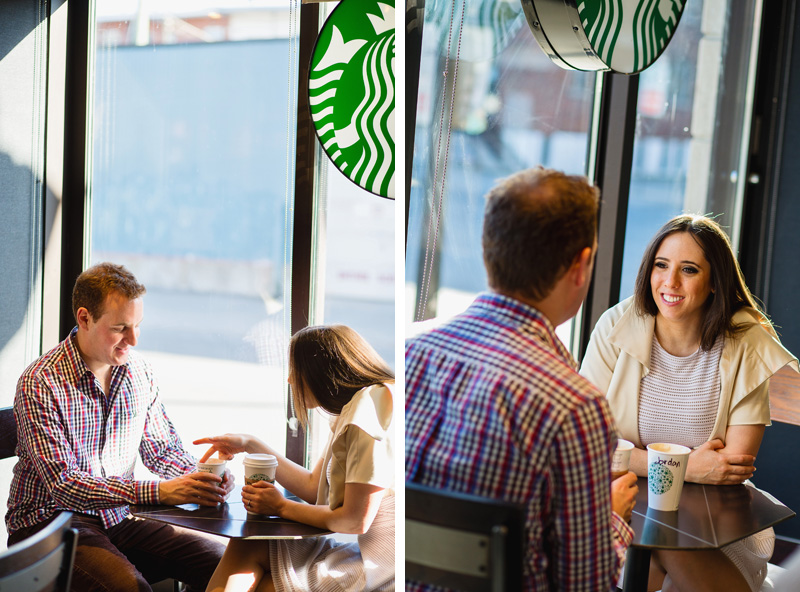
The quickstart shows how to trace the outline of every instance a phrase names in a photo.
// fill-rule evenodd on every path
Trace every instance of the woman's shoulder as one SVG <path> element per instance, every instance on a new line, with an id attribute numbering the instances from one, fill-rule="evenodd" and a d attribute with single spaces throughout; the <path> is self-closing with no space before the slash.
<path id="1" fill-rule="evenodd" d="M 355 425 L 373 437 L 379 438 L 389 429 L 393 419 L 393 402 L 392 385 L 382 384 L 374 384 L 363 388 L 356 392 L 350 401 L 344 407 L 337 423 L 339 432 L 348 425 Z"/>
<path id="2" fill-rule="evenodd" d="M 731 320 L 732 324 L 741 328 L 741 332 L 747 333 L 756 329 L 760 329 L 763 331 L 758 331 L 753 334 L 761 336 L 764 333 L 777 339 L 777 334 L 773 326 L 764 313 L 749 306 L 745 306 L 736 311 Z"/>
<path id="3" fill-rule="evenodd" d="M 796 368 L 797 363 L 796 357 L 783 346 L 773 326 L 761 312 L 746 306 L 735 313 L 732 320 L 734 325 L 740 328 L 725 348 L 735 353 L 735 357 L 763 360 L 768 366 L 783 365 L 790 363 Z"/>

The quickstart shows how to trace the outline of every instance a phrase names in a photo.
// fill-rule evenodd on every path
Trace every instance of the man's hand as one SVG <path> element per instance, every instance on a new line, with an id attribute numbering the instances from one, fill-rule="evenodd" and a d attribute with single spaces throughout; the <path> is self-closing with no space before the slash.
<path id="1" fill-rule="evenodd" d="M 227 469 L 225 476 L 229 482 L 229 486 L 225 485 L 222 478 L 211 473 L 200 472 L 192 473 L 168 480 L 159 482 L 159 499 L 161 504 L 176 505 L 187 503 L 194 503 L 205 506 L 213 506 L 225 501 L 233 487 L 233 477 Z"/>
<path id="2" fill-rule="evenodd" d="M 234 488 L 235 484 L 234 482 L 235 480 L 234 476 L 228 468 L 226 468 L 223 476 L 222 487 L 226 490 L 225 497 L 226 500 Z"/>
<path id="3" fill-rule="evenodd" d="M 752 476 L 755 470 L 755 456 L 747 454 L 728 454 L 717 451 L 725 447 L 721 439 L 715 439 L 703 444 L 691 452 L 687 466 L 686 481 L 697 483 L 720 485 L 740 484 Z"/>
<path id="4" fill-rule="evenodd" d="M 625 520 L 626 522 L 630 522 L 633 508 L 634 508 L 638 491 L 637 478 L 635 472 L 629 471 L 629 472 L 613 481 L 611 485 L 612 489 L 611 497 L 612 505 L 612 510 Z"/>

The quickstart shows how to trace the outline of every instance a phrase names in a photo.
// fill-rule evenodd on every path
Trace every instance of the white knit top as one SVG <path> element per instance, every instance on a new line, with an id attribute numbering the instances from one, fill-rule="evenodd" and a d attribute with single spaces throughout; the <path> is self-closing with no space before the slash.
<path id="1" fill-rule="evenodd" d="M 710 351 L 705 351 L 700 348 L 691 355 L 684 357 L 673 356 L 663 349 L 654 335 L 652 346 L 649 373 L 643 377 L 640 383 L 639 404 L 639 435 L 643 445 L 658 442 L 670 442 L 694 448 L 707 441 L 712 432 L 718 409 L 720 392 L 720 381 L 719 364 L 723 346 L 723 337 L 719 337 Z"/>
<path id="2" fill-rule="evenodd" d="M 667 442 L 680 444 L 693 448 L 706 442 L 712 432 L 719 404 L 720 388 L 719 364 L 723 347 L 723 337 L 719 337 L 710 351 L 699 349 L 689 356 L 683 357 L 674 356 L 665 351 L 654 336 L 651 350 L 650 371 L 640 382 L 639 405 L 639 436 L 644 446 L 654 442 Z M 767 573 L 767 563 L 773 552 L 775 539 L 774 530 L 770 528 L 723 547 L 722 551 L 736 566 L 745 578 L 752 592 L 759 591 Z"/>

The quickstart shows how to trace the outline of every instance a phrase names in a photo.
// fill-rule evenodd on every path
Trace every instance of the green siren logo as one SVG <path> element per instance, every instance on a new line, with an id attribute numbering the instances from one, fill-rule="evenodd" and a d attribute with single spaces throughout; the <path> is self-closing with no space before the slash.
<path id="1" fill-rule="evenodd" d="M 686 0 L 579 0 L 577 5 L 558 0 L 562 10 L 552 11 L 553 0 L 521 0 L 531 29 L 541 47 L 555 63 L 565 68 L 581 70 L 607 70 L 628 74 L 638 73 L 651 65 L 665 49 L 674 34 L 684 9 Z"/>
<path id="2" fill-rule="evenodd" d="M 681 0 L 651 0 L 644 2 L 624 2 L 620 0 L 587 0 L 578 5 L 578 12 L 591 44 L 600 58 L 614 70 L 620 72 L 638 72 L 652 64 L 665 48 L 673 34 L 683 10 L 685 2 Z"/>
<path id="3" fill-rule="evenodd" d="M 395 146 L 394 137 L 394 109 L 395 97 L 394 74 L 395 50 L 394 5 L 376 0 L 342 0 L 326 21 L 319 35 L 313 52 L 309 77 L 309 102 L 312 120 L 323 148 L 335 165 L 352 181 L 364 189 L 383 197 L 394 199 Z"/>

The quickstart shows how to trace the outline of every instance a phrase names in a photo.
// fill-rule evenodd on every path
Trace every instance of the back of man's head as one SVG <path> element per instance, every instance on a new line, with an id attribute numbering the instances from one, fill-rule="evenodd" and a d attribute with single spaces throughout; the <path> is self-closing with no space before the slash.
<path id="1" fill-rule="evenodd" d="M 538 167 L 517 173 L 503 180 L 488 193 L 484 219 L 482 243 L 484 260 L 490 288 L 500 293 L 519 294 L 536 301 L 544 299 L 584 248 L 593 247 L 596 235 L 599 192 L 585 177 L 567 175 L 558 171 Z"/>
<path id="2" fill-rule="evenodd" d="M 146 289 L 126 267 L 106 261 L 89 267 L 79 275 L 73 289 L 72 300 L 73 314 L 77 321 L 77 312 L 80 307 L 86 308 L 95 321 L 103 315 L 103 307 L 107 296 L 112 293 L 118 293 L 131 301 L 145 294 Z"/>

